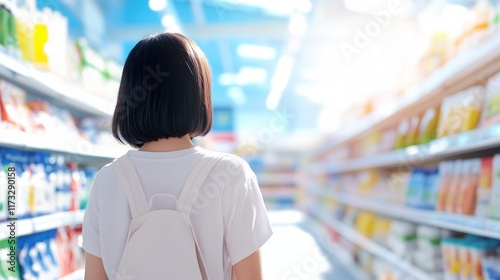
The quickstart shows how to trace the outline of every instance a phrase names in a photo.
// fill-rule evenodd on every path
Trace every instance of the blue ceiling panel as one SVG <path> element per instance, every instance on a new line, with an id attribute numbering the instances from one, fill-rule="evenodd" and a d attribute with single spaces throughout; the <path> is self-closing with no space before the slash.
<path id="1" fill-rule="evenodd" d="M 165 30 L 160 20 L 168 11 L 172 13 L 183 32 L 197 42 L 208 58 L 212 72 L 212 99 L 214 107 L 234 108 L 238 116 L 236 124 L 237 130 L 241 130 L 259 117 L 270 114 L 266 106 L 266 100 L 270 91 L 277 64 L 289 39 L 288 28 L 289 16 L 273 15 L 259 8 L 242 5 L 241 1 L 215 0 L 167 0 L 170 6 L 166 11 L 155 12 L 150 9 L 148 0 L 69 0 L 59 7 L 54 7 L 68 17 L 72 37 L 82 37 L 92 24 L 82 21 L 85 16 L 81 8 L 83 1 L 92 1 L 105 16 L 105 43 L 113 46 L 110 50 L 123 50 L 117 55 L 123 63 L 131 49 L 143 36 Z M 243 44 L 274 48 L 274 56 L 270 58 L 246 57 L 240 55 L 237 48 Z M 279 107 L 286 106 L 295 110 L 315 111 L 317 108 L 306 108 L 306 101 L 295 97 L 289 92 L 284 92 Z M 313 119 L 308 120 L 297 125 L 307 126 Z M 40 0 L 38 3 L 55 2 L 51 0 Z M 227 74 L 224 80 L 220 78 L 222 74 Z M 102 51 L 109 51 L 104 47 Z"/>
<path id="2" fill-rule="evenodd" d="M 174 5 L 178 18 L 183 25 L 191 25 L 195 23 L 195 18 L 193 14 L 191 5 L 189 1 L 182 0 L 180 1 L 174 1 L 172 2 Z"/>
<path id="3" fill-rule="evenodd" d="M 161 26 L 161 14 L 153 11 L 149 8 L 148 1 L 144 1 L 124 0 L 123 8 L 123 12 L 116 13 L 117 16 L 116 21 L 111 23 L 112 25 L 131 26 L 147 26 L 156 25 Z"/>

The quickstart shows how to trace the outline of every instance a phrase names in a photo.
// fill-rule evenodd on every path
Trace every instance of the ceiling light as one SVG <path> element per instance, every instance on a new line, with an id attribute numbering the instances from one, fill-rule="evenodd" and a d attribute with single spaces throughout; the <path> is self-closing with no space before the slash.
<path id="1" fill-rule="evenodd" d="M 300 14 L 296 14 L 290 17 L 289 30 L 290 34 L 294 36 L 303 36 L 307 31 L 307 21 L 305 16 Z"/>
<path id="2" fill-rule="evenodd" d="M 232 87 L 228 89 L 227 94 L 236 104 L 241 105 L 245 103 L 246 102 L 246 98 L 244 94 L 242 89 L 239 87 Z"/>
<path id="3" fill-rule="evenodd" d="M 240 44 L 237 48 L 237 53 L 240 57 L 254 59 L 267 60 L 271 60 L 275 58 L 276 56 L 276 51 L 274 48 L 266 46 L 258 45 L 244 44 Z"/>
<path id="4" fill-rule="evenodd" d="M 292 70 L 294 63 L 294 59 L 289 55 L 283 55 L 279 60 L 277 65 L 275 74 L 271 83 L 271 90 L 267 98 L 266 103 L 266 107 L 270 110 L 275 110 L 278 106 L 282 95 L 288 83 Z"/>
<path id="5" fill-rule="evenodd" d="M 167 14 L 162 17 L 161 22 L 163 27 L 166 28 L 176 25 L 176 20 L 174 16 L 170 14 Z"/>
<path id="6" fill-rule="evenodd" d="M 165 9 L 167 5 L 167 0 L 149 0 L 149 6 L 151 10 L 156 11 L 156 12 L 161 11 Z"/>
<path id="7" fill-rule="evenodd" d="M 298 0 L 296 4 L 297 11 L 301 13 L 305 14 L 309 13 L 312 9 L 312 5 L 310 1 L 311 0 Z"/>
<path id="8" fill-rule="evenodd" d="M 236 81 L 238 85 L 260 84 L 265 83 L 265 82 L 267 78 L 267 73 L 266 69 L 257 67 L 250 67 L 246 66 L 241 68 L 237 76 L 237 80 Z"/>
<path id="9" fill-rule="evenodd" d="M 226 86 L 227 86 L 231 85 L 235 83 L 235 75 L 230 73 L 221 73 L 218 78 L 219 84 Z"/>

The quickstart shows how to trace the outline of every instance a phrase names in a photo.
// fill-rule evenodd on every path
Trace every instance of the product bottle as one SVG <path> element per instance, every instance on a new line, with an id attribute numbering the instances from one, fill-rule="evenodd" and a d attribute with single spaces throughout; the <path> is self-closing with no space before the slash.
<path id="1" fill-rule="evenodd" d="M 456 211 L 456 208 L 460 183 L 463 179 L 464 171 L 467 172 L 468 164 L 468 160 L 456 160 L 454 163 L 452 176 L 449 192 L 446 198 L 446 212 L 452 213 Z"/>
<path id="2" fill-rule="evenodd" d="M 466 178 L 462 182 L 462 183 L 459 195 L 458 203 L 457 207 L 458 213 L 466 215 L 470 215 L 474 214 L 476 199 L 477 190 L 479 183 L 479 177 L 481 166 L 481 159 L 474 159 L 470 160 L 469 171 Z"/>
<path id="3" fill-rule="evenodd" d="M 48 57 L 48 66 L 50 71 L 64 78 L 69 78 L 67 72 L 67 56 L 66 52 L 68 48 L 67 44 L 68 40 L 68 22 L 67 18 L 63 16 L 58 12 L 53 11 L 49 19 L 47 27 L 48 27 L 48 33 L 49 35 L 45 50 Z"/>
<path id="4" fill-rule="evenodd" d="M 7 8 L 3 2 L 4 1 L 0 1 L 0 46 L 3 47 L 7 47 L 8 27 L 7 29 L 8 23 L 8 12 Z"/>
<path id="5" fill-rule="evenodd" d="M 441 162 L 439 165 L 439 177 L 440 175 L 438 190 L 437 189 L 438 194 L 438 198 L 436 208 L 439 211 L 446 211 L 447 198 L 449 191 L 450 186 L 451 184 L 452 176 L 453 162 Z"/>
<path id="6" fill-rule="evenodd" d="M 33 0 L 24 1 L 24 5 L 18 7 L 16 21 L 17 40 L 19 45 L 20 52 L 23 59 L 29 62 L 34 62 L 34 28 L 32 20 L 34 16 L 35 8 L 35 4 Z"/>
<path id="7" fill-rule="evenodd" d="M 80 188 L 81 190 L 80 184 L 81 180 L 80 179 L 80 174 L 77 168 L 77 164 L 73 162 L 67 164 L 71 172 L 70 193 L 71 194 L 70 211 L 76 211 L 80 209 Z"/>
<path id="8" fill-rule="evenodd" d="M 48 69 L 48 57 L 46 53 L 45 47 L 48 40 L 48 32 L 47 23 L 40 21 L 35 23 L 34 30 L 34 61 L 36 65 L 44 69 Z M 44 18 L 43 13 L 51 14 L 49 10 L 46 9 L 42 12 L 37 12 L 37 18 Z"/>

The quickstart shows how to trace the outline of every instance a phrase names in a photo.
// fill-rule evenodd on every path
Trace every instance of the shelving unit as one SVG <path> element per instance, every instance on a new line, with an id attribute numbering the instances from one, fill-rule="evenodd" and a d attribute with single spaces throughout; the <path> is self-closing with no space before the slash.
<path id="1" fill-rule="evenodd" d="M 43 70 L 28 62 L 22 61 L 7 54 L 0 50 L 0 79 L 19 87 L 28 94 L 28 102 L 32 97 L 37 98 L 57 107 L 70 111 L 72 116 L 78 118 L 87 117 L 110 120 L 114 109 L 114 101 L 84 89 L 83 85 L 78 87 L 77 82 L 65 80 L 61 77 Z M 62 133 L 47 132 L 38 134 L 34 134 L 11 129 L 6 129 L 3 125 L 0 129 L 0 147 L 7 147 L 22 151 L 41 151 L 65 155 L 65 161 L 84 163 L 88 165 L 101 166 L 126 153 L 127 149 L 118 145 L 95 145 L 82 138 L 69 136 Z M 15 220 L 16 231 L 14 236 L 30 239 L 29 235 L 35 234 L 66 227 L 80 226 L 83 222 L 84 210 L 72 212 L 63 212 L 23 219 Z M 10 238 L 10 230 L 8 226 L 13 220 L 0 223 L 0 240 Z M 67 280 L 82 280 L 84 270 L 80 269 L 61 279 Z M 18 264 L 23 265 L 20 259 Z"/>
<path id="2" fill-rule="evenodd" d="M 500 148 L 500 125 L 478 129 L 458 135 L 434 140 L 428 144 L 413 146 L 400 150 L 391 151 L 385 153 L 358 158 L 327 166 L 318 164 L 309 166 L 308 171 L 313 174 L 324 173 L 343 173 L 357 171 L 365 169 L 394 167 L 404 165 L 411 165 L 422 164 L 434 160 L 445 159 L 449 157 L 457 156 L 479 151 L 496 148 Z"/>
<path id="3" fill-rule="evenodd" d="M 349 240 L 375 256 L 379 257 L 390 263 L 409 276 L 413 279 L 426 280 L 432 279 L 432 277 L 423 271 L 402 259 L 387 249 L 379 245 L 357 232 L 353 229 L 340 221 L 328 216 L 326 213 L 321 212 L 317 210 L 310 210 L 310 214 L 321 222 Z"/>
<path id="4" fill-rule="evenodd" d="M 435 101 L 468 87 L 482 82 L 487 77 L 500 70 L 500 34 L 492 34 L 489 39 L 478 46 L 462 53 L 434 72 L 426 79 L 421 83 L 404 94 L 404 97 L 395 103 L 384 106 L 356 124 L 344 129 L 345 132 L 341 133 L 329 140 L 312 152 L 310 158 L 314 159 L 318 158 L 334 148 L 361 138 L 372 132 L 398 120 L 403 116 L 413 115 L 418 112 L 433 105 Z"/>
<path id="5" fill-rule="evenodd" d="M 57 137 L 40 134 L 30 134 L 25 132 L 14 130 L 0 129 L 0 146 L 9 147 L 23 150 L 25 149 L 60 153 L 67 154 L 89 158 L 97 159 L 108 161 L 118 157 L 126 153 L 127 149 L 119 145 L 114 146 L 94 145 L 83 139 L 73 139 L 73 140 L 61 137 Z"/>
<path id="6" fill-rule="evenodd" d="M 267 187 L 261 190 L 261 191 L 264 198 L 294 198 L 295 194 L 295 189 L 293 188 L 287 188 L 281 187 L 275 188 L 271 187 Z"/>
<path id="7" fill-rule="evenodd" d="M 294 176 L 284 175 L 273 176 L 267 175 L 259 176 L 258 174 L 258 181 L 260 184 L 269 185 L 295 185 L 296 183 Z"/>
<path id="8" fill-rule="evenodd" d="M 378 258 L 387 261 L 413 279 L 434 279 L 430 275 L 385 248 L 378 245 L 338 219 L 334 218 L 324 211 L 323 203 L 339 211 L 347 209 L 353 210 L 351 219 L 357 219 L 367 212 L 391 219 L 406 221 L 418 225 L 423 225 L 486 238 L 500 239 L 500 221 L 487 218 L 455 214 L 417 208 L 381 200 L 381 195 L 367 193 L 363 195 L 356 195 L 344 189 L 356 186 L 347 186 L 349 178 L 356 178 L 367 181 L 371 173 L 359 173 L 359 177 L 342 177 L 344 174 L 367 170 L 407 173 L 417 167 L 430 168 L 442 161 L 493 156 L 500 152 L 500 125 L 479 128 L 453 136 L 437 139 L 425 144 L 412 146 L 402 149 L 369 154 L 347 158 L 348 154 L 359 154 L 355 149 L 369 145 L 369 141 L 362 142 L 372 135 L 393 132 L 400 122 L 419 115 L 428 109 L 438 106 L 444 98 L 455 94 L 476 85 L 485 85 L 489 77 L 500 71 L 500 31 L 496 30 L 487 40 L 473 48 L 461 53 L 442 67 L 434 71 L 423 81 L 403 94 L 401 98 L 378 108 L 369 115 L 355 123 L 348 124 L 336 134 L 325 141 L 308 155 L 306 167 L 302 169 L 308 196 L 313 198 L 316 203 L 306 210 L 333 230 Z M 333 180 L 344 185 L 339 190 L 330 188 L 324 184 Z"/>
<path id="9" fill-rule="evenodd" d="M 114 108 L 112 107 L 113 103 L 94 94 L 88 92 L 79 87 L 75 86 L 71 83 L 67 82 L 55 75 L 41 70 L 30 64 L 20 61 L 0 52 L 0 78 L 5 80 L 26 90 L 42 97 L 47 100 L 50 100 L 69 108 L 82 112 L 98 116 L 110 118 Z"/>
<path id="10" fill-rule="evenodd" d="M 83 268 L 81 269 L 79 269 L 70 274 L 67 275 L 59 279 L 60 280 L 83 280 L 85 272 Z"/>
<path id="11" fill-rule="evenodd" d="M 415 209 L 400 205 L 396 205 L 389 203 L 347 194 L 335 194 L 322 191 L 324 192 L 317 192 L 316 195 L 334 200 L 347 205 L 361 209 L 374 212 L 385 216 L 417 223 L 460 232 L 472 234 L 485 237 L 500 239 L 500 221 L 471 216 L 460 215 L 434 211 L 430 210 Z"/>
<path id="12" fill-rule="evenodd" d="M 82 224 L 84 215 L 84 210 L 73 212 L 64 212 L 31 218 L 26 219 L 22 219 L 16 220 L 16 236 L 21 236 L 28 235 L 36 233 L 68 226 L 73 226 L 77 225 Z M 0 240 L 8 238 L 10 235 L 10 231 L 8 227 L 7 227 L 10 222 L 4 222 L 0 224 Z"/>
<path id="13" fill-rule="evenodd" d="M 311 228 L 311 232 L 317 241 L 319 245 L 329 253 L 335 256 L 346 270 L 350 271 L 357 280 L 369 280 L 370 276 L 357 264 L 350 253 L 340 245 L 338 245 L 333 248 L 332 247 L 333 244 L 325 241 L 324 237 L 326 233 L 320 221 L 314 221 L 315 225 Z"/>

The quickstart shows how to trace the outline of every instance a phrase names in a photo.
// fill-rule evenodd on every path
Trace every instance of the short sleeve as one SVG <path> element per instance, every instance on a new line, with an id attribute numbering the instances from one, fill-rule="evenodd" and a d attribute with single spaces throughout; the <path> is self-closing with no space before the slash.
<path id="1" fill-rule="evenodd" d="M 98 190 L 98 186 L 97 175 L 90 190 L 88 203 L 85 211 L 83 223 L 82 236 L 83 240 L 82 245 L 84 251 L 97 257 L 101 257 L 100 237 L 99 222 L 99 217 Z"/>
<path id="2" fill-rule="evenodd" d="M 247 257 L 256 251 L 270 238 L 273 233 L 269 221 L 261 192 L 254 174 L 249 177 L 243 185 L 230 187 L 231 191 L 226 194 L 225 199 L 231 201 L 225 201 L 228 213 L 225 216 L 225 242 L 228 252 L 231 264 L 234 265 Z"/>

